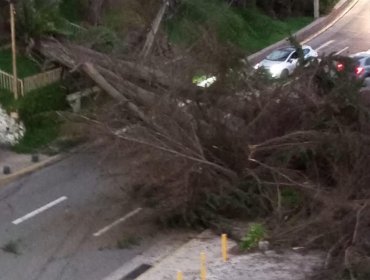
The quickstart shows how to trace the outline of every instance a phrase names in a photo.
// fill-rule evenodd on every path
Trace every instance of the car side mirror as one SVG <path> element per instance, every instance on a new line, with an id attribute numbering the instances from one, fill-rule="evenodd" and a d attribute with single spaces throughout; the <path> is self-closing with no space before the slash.
<path id="1" fill-rule="evenodd" d="M 293 59 L 289 59 L 288 62 L 288 63 L 292 63 L 293 61 Z"/>

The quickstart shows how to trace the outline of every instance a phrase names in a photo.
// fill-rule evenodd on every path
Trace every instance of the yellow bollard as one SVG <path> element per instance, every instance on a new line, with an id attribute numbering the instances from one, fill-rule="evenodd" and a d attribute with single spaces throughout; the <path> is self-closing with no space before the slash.
<path id="1" fill-rule="evenodd" d="M 177 274 L 177 280 L 183 280 L 183 273 L 180 271 L 178 271 Z"/>
<path id="2" fill-rule="evenodd" d="M 206 280 L 206 256 L 204 252 L 203 251 L 200 255 L 201 261 L 201 265 L 200 276 L 201 280 Z"/>
<path id="3" fill-rule="evenodd" d="M 224 262 L 227 262 L 228 258 L 227 249 L 227 234 L 222 234 L 221 237 L 221 241 L 222 257 Z"/>

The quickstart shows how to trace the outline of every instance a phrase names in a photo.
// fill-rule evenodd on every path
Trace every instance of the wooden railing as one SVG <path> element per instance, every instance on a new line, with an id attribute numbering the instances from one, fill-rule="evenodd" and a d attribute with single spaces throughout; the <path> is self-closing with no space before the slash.
<path id="1" fill-rule="evenodd" d="M 18 79 L 18 93 L 23 96 L 33 90 L 44 87 L 59 81 L 61 78 L 62 68 L 58 68 L 22 79 Z M 13 77 L 12 75 L 0 70 L 0 88 L 13 92 Z"/>
<path id="2" fill-rule="evenodd" d="M 13 76 L 5 72 L 0 70 L 0 88 L 13 92 Z M 21 79 L 17 79 L 18 92 L 22 95 L 23 95 L 24 88 L 23 86 L 23 82 Z"/>
<path id="3" fill-rule="evenodd" d="M 49 71 L 34 75 L 23 79 L 23 95 L 26 94 L 31 91 L 51 84 L 60 81 L 61 78 L 62 68 L 58 68 Z"/>

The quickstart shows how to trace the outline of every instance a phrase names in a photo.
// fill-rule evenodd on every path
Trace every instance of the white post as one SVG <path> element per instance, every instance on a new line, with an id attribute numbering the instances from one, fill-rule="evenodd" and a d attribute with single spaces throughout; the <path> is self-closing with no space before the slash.
<path id="1" fill-rule="evenodd" d="M 18 93 L 17 72 L 16 53 L 16 44 L 15 25 L 15 10 L 13 2 L 10 2 L 10 14 L 11 32 L 12 52 L 12 58 L 13 78 L 13 91 L 15 99 L 18 99 Z"/>
<path id="2" fill-rule="evenodd" d="M 314 17 L 315 19 L 319 18 L 319 0 L 314 0 Z"/>

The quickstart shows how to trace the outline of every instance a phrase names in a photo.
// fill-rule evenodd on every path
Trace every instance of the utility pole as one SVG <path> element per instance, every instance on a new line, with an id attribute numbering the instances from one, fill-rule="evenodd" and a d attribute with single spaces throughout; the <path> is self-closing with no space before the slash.
<path id="1" fill-rule="evenodd" d="M 319 18 L 319 0 L 314 0 L 314 4 L 313 2 L 314 8 L 314 17 L 315 19 Z"/>
<path id="2" fill-rule="evenodd" d="M 15 32 L 16 34 L 15 27 L 15 11 L 14 0 L 9 0 L 10 14 L 11 35 L 12 54 L 12 58 L 13 78 L 13 91 L 15 99 L 19 99 L 18 98 L 17 71 L 16 52 L 16 37 Z"/>

